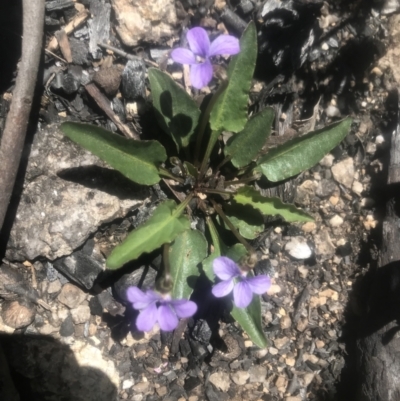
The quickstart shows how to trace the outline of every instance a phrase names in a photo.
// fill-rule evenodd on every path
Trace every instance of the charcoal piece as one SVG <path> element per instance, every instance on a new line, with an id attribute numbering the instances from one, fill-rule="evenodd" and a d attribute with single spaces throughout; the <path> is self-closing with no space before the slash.
<path id="1" fill-rule="evenodd" d="M 117 97 L 114 97 L 112 101 L 112 108 L 115 114 L 117 114 L 123 122 L 125 119 L 125 110 L 124 105 L 121 100 Z"/>
<path id="2" fill-rule="evenodd" d="M 97 295 L 89 300 L 89 304 L 90 310 L 91 315 L 97 316 L 101 316 L 103 313 L 103 308 Z"/>
<path id="3" fill-rule="evenodd" d="M 188 392 L 192 391 L 193 390 L 202 384 L 202 381 L 197 377 L 190 377 L 186 379 L 184 385 L 184 389 Z"/>
<path id="4" fill-rule="evenodd" d="M 112 316 L 121 315 L 125 312 L 125 307 L 115 300 L 112 296 L 108 291 L 103 291 L 103 292 L 97 295 L 98 300 L 102 307 L 104 309 L 112 315 Z"/>
<path id="5" fill-rule="evenodd" d="M 85 105 L 82 98 L 78 93 L 70 103 L 71 106 L 78 112 L 82 111 L 83 110 Z"/>
<path id="6" fill-rule="evenodd" d="M 247 27 L 247 23 L 241 18 L 231 10 L 227 8 L 221 15 L 221 18 L 225 24 L 229 26 L 233 29 L 238 33 L 242 33 L 245 29 Z"/>
<path id="7" fill-rule="evenodd" d="M 62 80 L 62 88 L 65 93 L 70 94 L 75 93 L 79 89 L 80 83 L 72 73 L 68 72 L 63 75 Z"/>
<path id="8" fill-rule="evenodd" d="M 73 63 L 79 65 L 84 65 L 88 64 L 89 60 L 88 61 L 89 51 L 87 44 L 85 42 L 77 39 L 73 37 L 70 37 L 69 40 L 71 51 Z"/>
<path id="9" fill-rule="evenodd" d="M 202 359 L 206 358 L 207 355 L 209 355 L 209 353 L 206 346 L 198 342 L 191 339 L 189 341 L 192 351 L 193 355 L 197 358 L 202 360 Z"/>
<path id="10" fill-rule="evenodd" d="M 93 18 L 88 22 L 89 34 L 90 38 L 89 43 L 89 50 L 91 54 L 94 59 L 98 59 L 102 57 L 102 52 L 98 45 L 99 42 L 103 42 L 107 43 L 110 35 L 110 21 L 111 5 L 103 1 L 95 0 L 90 0 L 90 11 Z"/>
<path id="11" fill-rule="evenodd" d="M 53 11 L 57 11 L 72 7 L 74 6 L 75 2 L 72 0 L 54 0 L 50 1 L 46 1 L 45 7 L 47 12 Z"/>
<path id="12" fill-rule="evenodd" d="M 129 60 L 125 66 L 124 70 L 122 74 L 122 93 L 125 98 L 132 100 L 145 97 L 145 76 L 146 68 L 143 60 L 138 59 L 136 60 Z"/>
<path id="13" fill-rule="evenodd" d="M 45 16 L 45 25 L 48 27 L 54 27 L 58 28 L 60 25 L 60 21 L 58 19 L 52 18 L 48 16 Z"/>
<path id="14" fill-rule="evenodd" d="M 353 253 L 352 247 L 350 242 L 347 242 L 343 245 L 341 245 L 336 248 L 336 253 L 342 257 L 349 256 Z"/>
<path id="15" fill-rule="evenodd" d="M 192 331 L 192 337 L 196 340 L 206 345 L 209 344 L 212 334 L 212 332 L 206 320 L 202 319 L 199 319 L 196 323 Z"/>
<path id="16" fill-rule="evenodd" d="M 85 287 L 85 288 L 90 289 L 93 287 L 95 281 L 98 277 L 104 270 L 103 266 L 97 261 L 93 258 L 89 256 L 82 253 L 82 251 L 78 251 L 67 257 L 61 258 L 54 262 L 54 267 L 60 271 L 74 282 Z"/>
<path id="17" fill-rule="evenodd" d="M 258 261 L 255 266 L 254 269 L 255 274 L 258 275 L 262 274 L 267 275 L 271 277 L 275 274 L 275 270 L 271 263 L 272 262 L 268 259 L 262 259 Z"/>
<path id="18" fill-rule="evenodd" d="M 155 279 L 157 275 L 157 271 L 150 267 L 143 266 L 136 270 L 131 273 L 123 275 L 120 279 L 113 284 L 113 290 L 115 295 L 120 299 L 127 302 L 128 300 L 126 294 L 127 289 L 132 286 L 139 286 L 143 288 L 148 288 L 153 286 Z"/>
<path id="19" fill-rule="evenodd" d="M 183 357 L 187 357 L 191 352 L 191 350 L 190 346 L 189 341 L 185 339 L 181 339 L 179 343 L 179 349 L 180 353 Z"/>
<path id="20" fill-rule="evenodd" d="M 88 26 L 84 26 L 80 28 L 75 30 L 73 34 L 73 37 L 78 39 L 82 38 L 83 39 L 88 39 L 89 35 L 89 31 L 87 27 Z"/>
<path id="21" fill-rule="evenodd" d="M 74 324 L 71 315 L 68 315 L 67 317 L 62 323 L 60 327 L 60 331 L 59 332 L 62 337 L 66 337 L 74 335 L 75 329 Z"/>

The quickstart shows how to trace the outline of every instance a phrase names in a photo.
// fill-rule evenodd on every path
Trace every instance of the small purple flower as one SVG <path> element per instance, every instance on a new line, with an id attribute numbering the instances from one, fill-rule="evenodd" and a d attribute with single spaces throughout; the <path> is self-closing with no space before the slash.
<path id="1" fill-rule="evenodd" d="M 173 299 L 168 295 L 163 295 L 152 290 L 143 291 L 136 287 L 130 287 L 127 291 L 127 297 L 135 309 L 140 310 L 136 323 L 137 329 L 141 331 L 150 331 L 157 322 L 158 322 L 162 331 L 173 331 L 177 326 L 180 318 L 185 318 L 193 316 L 197 310 L 197 306 L 194 302 L 184 299 Z"/>
<path id="2" fill-rule="evenodd" d="M 233 289 L 233 296 L 235 305 L 240 308 L 246 308 L 251 302 L 253 297 L 253 293 L 259 294 L 259 295 L 264 293 L 271 287 L 271 281 L 269 277 L 265 275 L 260 275 L 247 278 L 247 272 L 240 270 L 239 266 L 232 260 L 227 257 L 221 257 L 217 257 L 213 262 L 213 268 L 214 272 L 222 281 L 214 286 L 212 290 L 213 295 L 217 297 L 223 297 L 230 293 Z"/>
<path id="3" fill-rule="evenodd" d="M 200 27 L 191 28 L 187 33 L 187 39 L 189 44 L 190 50 L 185 48 L 178 48 L 172 51 L 171 56 L 174 61 L 181 64 L 187 64 L 191 65 L 190 77 L 192 85 L 195 89 L 200 89 L 207 85 L 211 81 L 213 74 L 213 69 L 209 57 L 220 55 L 234 55 L 240 52 L 239 40 L 233 36 L 229 35 L 220 35 L 211 43 L 205 30 Z"/>

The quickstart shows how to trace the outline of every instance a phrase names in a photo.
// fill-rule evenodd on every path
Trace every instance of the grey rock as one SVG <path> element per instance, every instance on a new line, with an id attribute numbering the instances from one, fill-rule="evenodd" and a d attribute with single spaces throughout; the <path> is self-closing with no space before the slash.
<path id="1" fill-rule="evenodd" d="M 116 30 L 124 44 L 128 46 L 136 46 L 142 41 L 158 43 L 163 39 L 171 37 L 175 32 L 175 28 L 178 23 L 174 0 L 143 0 L 139 2 L 133 2 L 130 0 L 112 0 L 111 2 L 116 18 Z"/>
<path id="2" fill-rule="evenodd" d="M 343 185 L 348 188 L 351 188 L 354 180 L 355 171 L 353 158 L 348 158 L 341 161 L 334 165 L 331 169 L 334 179 L 339 183 Z"/>
<path id="3" fill-rule="evenodd" d="M 75 324 L 81 324 L 87 322 L 90 318 L 90 309 L 88 305 L 80 305 L 76 308 L 71 310 L 71 315 L 72 319 Z"/>
<path id="4" fill-rule="evenodd" d="M 230 386 L 230 382 L 229 375 L 222 371 L 218 372 L 215 372 L 210 375 L 209 380 L 216 388 L 224 392 L 227 392 Z"/>
<path id="5" fill-rule="evenodd" d="M 72 284 L 68 283 L 63 286 L 63 287 L 59 295 L 58 296 L 58 300 L 63 304 L 70 308 L 75 308 L 81 304 L 85 299 L 86 298 L 86 294 L 79 288 Z"/>
<path id="6" fill-rule="evenodd" d="M 114 299 L 111 294 L 107 291 L 104 291 L 97 296 L 97 297 L 102 308 L 113 316 L 119 315 L 123 315 L 125 311 L 126 308 Z"/>
<path id="7" fill-rule="evenodd" d="M 240 370 L 234 373 L 231 373 L 231 377 L 234 383 L 238 385 L 245 385 L 250 376 L 250 373 L 246 371 Z"/>
<path id="8" fill-rule="evenodd" d="M 341 193 L 337 185 L 331 180 L 326 179 L 322 179 L 322 180 L 318 182 L 318 186 L 316 190 L 316 195 L 323 198 L 330 196 L 334 193 L 336 192 L 337 194 Z"/>
<path id="9" fill-rule="evenodd" d="M 289 254 L 291 256 L 296 259 L 303 260 L 303 259 L 307 259 L 312 256 L 312 251 L 307 243 L 306 238 L 298 236 L 300 237 L 295 237 L 291 238 L 289 242 L 285 245 L 285 249 Z"/>
<path id="10" fill-rule="evenodd" d="M 60 178 L 63 171 L 78 171 L 78 177 L 83 174 L 79 168 L 95 165 L 103 171 L 106 164 L 102 162 L 95 156 L 66 139 L 59 130 L 57 126 L 53 125 L 36 133 L 31 149 L 21 199 L 19 204 L 7 247 L 6 257 L 10 260 L 32 260 L 39 256 L 52 260 L 72 253 L 74 249 L 82 245 L 90 235 L 95 232 L 100 225 L 115 218 L 122 217 L 134 206 L 142 203 L 149 193 L 148 189 L 142 189 L 136 193 L 125 193 L 122 200 L 110 193 L 120 194 L 106 186 L 103 190 L 91 187 L 87 184 L 83 185 Z"/>
<path id="11" fill-rule="evenodd" d="M 267 368 L 262 366 L 252 366 L 249 370 L 249 375 L 250 383 L 258 382 L 262 383 L 265 380 L 267 372 Z"/>

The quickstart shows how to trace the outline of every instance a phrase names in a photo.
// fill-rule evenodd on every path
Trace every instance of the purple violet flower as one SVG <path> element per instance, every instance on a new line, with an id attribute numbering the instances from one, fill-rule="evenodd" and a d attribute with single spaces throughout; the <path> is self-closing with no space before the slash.
<path id="1" fill-rule="evenodd" d="M 222 281 L 214 286 L 212 290 L 213 295 L 217 297 L 223 297 L 229 294 L 233 289 L 233 297 L 235 305 L 240 308 L 246 308 L 251 302 L 253 297 L 253 293 L 261 295 L 269 289 L 271 285 L 271 279 L 266 275 L 259 275 L 247 278 L 247 272 L 240 270 L 239 266 L 232 260 L 227 257 L 217 257 L 213 262 L 213 269 L 216 276 L 222 280 Z"/>
<path id="2" fill-rule="evenodd" d="M 171 299 L 171 296 L 167 294 L 164 295 L 149 289 L 145 291 L 143 291 L 136 287 L 130 287 L 127 291 L 127 298 L 132 304 L 134 309 L 141 310 L 136 320 L 137 329 L 141 331 L 150 331 L 157 322 L 158 322 L 162 331 L 173 331 L 177 326 L 180 318 L 185 318 L 193 316 L 197 310 L 197 306 L 194 302 L 184 299 Z"/>
<path id="3" fill-rule="evenodd" d="M 174 61 L 181 64 L 187 64 L 191 65 L 190 74 L 191 83 L 194 88 L 200 89 L 208 85 L 212 78 L 213 74 L 213 67 L 208 57 L 219 55 L 234 55 L 240 52 L 239 40 L 233 36 L 229 35 L 220 35 L 211 43 L 205 30 L 200 27 L 191 28 L 187 33 L 187 39 L 189 44 L 190 50 L 185 48 L 179 48 L 175 49 L 171 52 L 171 56 Z"/>

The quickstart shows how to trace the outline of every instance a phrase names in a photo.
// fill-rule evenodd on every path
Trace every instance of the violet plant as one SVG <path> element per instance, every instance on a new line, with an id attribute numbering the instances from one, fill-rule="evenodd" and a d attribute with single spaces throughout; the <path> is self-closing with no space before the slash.
<path id="1" fill-rule="evenodd" d="M 125 138 L 99 127 L 78 123 L 67 122 L 62 125 L 62 130 L 66 136 L 93 153 L 134 182 L 143 185 L 153 185 L 164 179 L 171 190 L 171 198 L 159 203 L 148 220 L 131 231 L 125 239 L 111 252 L 106 261 L 107 269 L 118 269 L 143 255 L 163 247 L 163 269 L 154 287 L 142 290 L 135 287 L 130 288 L 127 295 L 134 308 L 140 311 L 136 323 L 138 330 L 151 330 L 157 322 L 163 331 L 176 329 L 179 319 L 193 316 L 198 307 L 189 299 L 193 291 L 195 279 L 203 272 L 214 285 L 211 292 L 215 297 L 223 297 L 231 309 L 231 314 L 258 347 L 267 347 L 262 325 L 260 296 L 268 290 L 272 280 L 265 275 L 257 276 L 252 273 L 257 261 L 257 254 L 251 243 L 265 229 L 264 216 L 278 215 L 288 222 L 305 222 L 314 220 L 307 213 L 274 197 L 265 197 L 258 190 L 257 181 L 265 178 L 272 184 L 288 179 L 312 167 L 345 138 L 351 126 L 351 119 L 347 118 L 324 128 L 298 137 L 265 152 L 262 151 L 270 135 L 274 116 L 273 110 L 267 107 L 249 118 L 247 108 L 257 54 L 256 27 L 250 22 L 240 41 L 229 35 L 220 35 L 211 44 L 203 28 L 192 28 L 187 35 L 190 49 L 179 48 L 172 51 L 173 61 L 190 65 L 192 85 L 197 89 L 206 85 L 212 80 L 213 70 L 210 58 L 222 54 L 234 55 L 227 70 L 228 79 L 220 84 L 201 112 L 191 96 L 166 73 L 154 68 L 148 69 L 148 74 L 154 108 L 160 128 L 175 143 L 169 156 L 160 142 L 153 140 L 134 140 Z M 226 143 L 220 137 L 227 131 L 231 136 Z M 203 226 L 199 222 L 205 222 L 205 229 L 197 228 Z"/>

